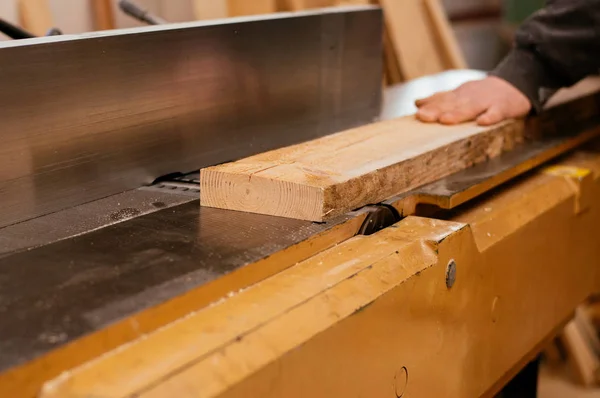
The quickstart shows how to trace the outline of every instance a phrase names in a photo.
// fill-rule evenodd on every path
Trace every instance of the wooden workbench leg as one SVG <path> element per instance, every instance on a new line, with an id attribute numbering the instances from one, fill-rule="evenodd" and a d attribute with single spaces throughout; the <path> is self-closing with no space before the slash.
<path id="1" fill-rule="evenodd" d="M 531 362 L 523 369 L 506 385 L 502 391 L 496 398 L 537 398 L 537 391 L 540 362 L 540 357 L 538 357 Z"/>

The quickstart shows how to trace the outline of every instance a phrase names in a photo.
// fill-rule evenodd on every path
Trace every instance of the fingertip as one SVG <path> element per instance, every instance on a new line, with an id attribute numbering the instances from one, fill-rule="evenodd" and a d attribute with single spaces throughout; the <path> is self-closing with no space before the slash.
<path id="1" fill-rule="evenodd" d="M 489 126 L 496 123 L 494 123 L 492 122 L 489 116 L 483 115 L 476 119 L 476 124 L 480 126 Z"/>
<path id="2" fill-rule="evenodd" d="M 424 98 L 415 100 L 415 104 L 418 108 L 419 107 L 427 103 L 431 98 L 432 97 L 428 97 Z"/>
<path id="3" fill-rule="evenodd" d="M 496 124 L 500 122 L 505 118 L 503 114 L 499 109 L 493 107 L 488 109 L 485 113 L 481 115 L 476 119 L 476 123 L 481 126 L 490 126 Z"/>
<path id="4" fill-rule="evenodd" d="M 459 116 L 456 113 L 452 112 L 448 112 L 443 114 L 442 114 L 439 119 L 440 123 L 447 125 L 454 125 L 459 123 L 462 121 Z"/>
<path id="5" fill-rule="evenodd" d="M 416 115 L 419 120 L 423 122 L 430 122 L 428 123 L 436 122 L 438 118 L 438 116 L 437 112 L 427 109 L 422 108 L 417 111 Z"/>

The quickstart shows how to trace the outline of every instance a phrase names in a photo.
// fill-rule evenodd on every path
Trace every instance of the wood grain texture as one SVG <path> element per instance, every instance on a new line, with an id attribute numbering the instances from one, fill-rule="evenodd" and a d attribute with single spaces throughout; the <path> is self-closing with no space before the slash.
<path id="1" fill-rule="evenodd" d="M 377 203 L 392 196 L 431 182 L 500 154 L 523 140 L 523 121 L 510 121 L 488 128 L 467 124 L 455 126 L 443 126 L 418 122 L 413 115 L 353 129 L 301 144 L 272 151 L 230 163 L 201 170 L 201 205 L 206 206 L 316 221 L 322 221 L 368 204 Z"/>
<path id="2" fill-rule="evenodd" d="M 423 0 L 426 10 L 431 22 L 433 31 L 438 43 L 439 48 L 442 53 L 447 68 L 456 69 L 466 69 L 467 65 L 464 56 L 456 38 L 440 0 Z"/>
<path id="3" fill-rule="evenodd" d="M 21 24 L 24 28 L 39 36 L 43 36 L 53 25 L 53 20 L 51 10 L 47 0 L 19 0 L 19 12 Z"/>
<path id="4" fill-rule="evenodd" d="M 384 11 L 386 27 L 390 33 L 390 39 L 398 60 L 402 75 L 407 80 L 438 73 L 448 69 L 434 31 L 432 22 L 425 7 L 423 0 L 378 0 Z"/>
<path id="5" fill-rule="evenodd" d="M 228 15 L 228 6 L 226 0 L 193 0 L 193 3 L 195 18 L 199 20 L 222 18 L 226 18 Z"/>
<path id="6" fill-rule="evenodd" d="M 389 30 L 386 27 L 383 34 L 384 62 L 384 76 L 386 77 L 388 85 L 393 85 L 401 83 L 404 81 L 399 65 L 398 59 L 390 38 Z"/>
<path id="7" fill-rule="evenodd" d="M 254 0 L 250 1 L 246 0 L 227 0 L 228 14 L 230 16 L 240 16 L 260 14 L 264 14 L 273 13 L 277 11 L 277 4 L 276 0 Z"/>

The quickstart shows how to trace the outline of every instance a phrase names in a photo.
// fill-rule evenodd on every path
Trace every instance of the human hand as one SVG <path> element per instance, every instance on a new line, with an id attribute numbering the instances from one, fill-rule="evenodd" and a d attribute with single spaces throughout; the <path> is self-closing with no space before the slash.
<path id="1" fill-rule="evenodd" d="M 475 120 L 480 125 L 486 126 L 495 124 L 507 119 L 521 117 L 528 114 L 532 106 L 528 98 L 508 82 L 498 77 L 490 76 L 482 80 L 468 82 L 451 91 L 441 92 L 415 102 L 418 109 L 416 116 L 421 121 L 431 123 L 437 122 L 450 125 Z"/>

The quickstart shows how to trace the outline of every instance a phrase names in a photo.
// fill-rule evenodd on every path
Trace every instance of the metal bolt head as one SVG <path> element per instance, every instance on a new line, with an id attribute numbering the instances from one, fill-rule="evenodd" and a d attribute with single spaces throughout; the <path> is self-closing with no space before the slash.
<path id="1" fill-rule="evenodd" d="M 456 280 L 456 263 L 452 258 L 447 265 L 446 274 L 446 285 L 448 289 L 452 288 Z"/>

